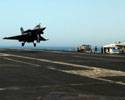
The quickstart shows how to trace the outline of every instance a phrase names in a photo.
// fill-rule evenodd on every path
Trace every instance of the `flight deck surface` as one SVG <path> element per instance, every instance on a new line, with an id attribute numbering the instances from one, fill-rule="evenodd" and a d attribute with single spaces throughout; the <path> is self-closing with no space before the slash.
<path id="1" fill-rule="evenodd" d="M 125 55 L 116 55 L 98 54 L 71 52 L 64 51 L 44 50 L 32 50 L 10 49 L 0 49 L 0 96 L 1 100 L 36 100 L 36 98 L 41 96 L 44 97 L 48 94 L 52 92 L 60 92 L 73 93 L 87 95 L 91 95 L 102 96 L 106 97 L 119 98 L 119 100 L 125 100 Z"/>

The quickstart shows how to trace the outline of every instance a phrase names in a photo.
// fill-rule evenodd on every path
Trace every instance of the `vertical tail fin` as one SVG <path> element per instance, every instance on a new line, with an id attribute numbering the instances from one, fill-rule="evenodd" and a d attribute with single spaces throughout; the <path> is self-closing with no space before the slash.
<path id="1" fill-rule="evenodd" d="M 24 30 L 22 26 L 20 29 L 21 31 L 22 36 L 24 34 Z"/>

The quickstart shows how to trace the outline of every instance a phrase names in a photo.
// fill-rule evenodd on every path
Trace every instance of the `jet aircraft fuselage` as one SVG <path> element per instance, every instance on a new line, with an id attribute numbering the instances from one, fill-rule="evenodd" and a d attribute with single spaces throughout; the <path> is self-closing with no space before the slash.
<path id="1" fill-rule="evenodd" d="M 45 27 L 41 27 L 40 24 L 38 25 L 33 29 L 29 29 L 25 31 L 24 31 L 22 27 L 20 28 L 21 32 L 21 35 L 14 36 L 10 37 L 6 37 L 3 39 L 17 40 L 20 42 L 22 42 L 22 46 L 24 46 L 26 42 L 31 43 L 29 42 L 33 42 L 33 43 L 35 48 L 36 44 L 35 42 L 34 44 L 35 40 L 37 43 L 40 43 L 40 41 L 44 41 L 49 40 L 44 38 L 40 35 L 45 33 L 43 31 L 47 28 Z"/>

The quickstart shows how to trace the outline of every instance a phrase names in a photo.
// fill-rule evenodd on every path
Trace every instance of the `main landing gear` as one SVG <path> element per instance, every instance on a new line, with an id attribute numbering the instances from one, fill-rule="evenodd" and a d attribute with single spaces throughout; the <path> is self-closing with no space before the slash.
<path id="1" fill-rule="evenodd" d="M 33 43 L 34 47 L 36 47 L 36 43 Z"/>
<path id="2" fill-rule="evenodd" d="M 23 47 L 25 44 L 25 42 L 23 42 L 22 45 Z"/>
<path id="3" fill-rule="evenodd" d="M 36 47 L 36 43 L 33 42 L 33 46 Z M 23 42 L 22 45 L 23 47 L 25 44 L 25 42 Z"/>

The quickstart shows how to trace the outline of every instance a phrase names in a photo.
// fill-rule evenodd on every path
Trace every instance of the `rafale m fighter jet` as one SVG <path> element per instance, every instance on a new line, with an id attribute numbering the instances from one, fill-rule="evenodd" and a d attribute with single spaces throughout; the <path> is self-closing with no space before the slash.
<path id="1" fill-rule="evenodd" d="M 44 38 L 40 35 L 44 33 L 42 32 L 47 28 L 45 27 L 41 27 L 40 23 L 39 25 L 38 25 L 33 29 L 29 29 L 25 31 L 24 31 L 22 27 L 20 28 L 21 32 L 21 35 L 14 36 L 10 37 L 6 37 L 2 39 L 18 40 L 20 42 L 22 42 L 22 46 L 24 46 L 26 42 L 31 43 L 29 42 L 33 42 L 34 47 L 36 47 L 36 43 L 33 41 L 37 41 L 35 42 L 40 43 L 40 41 L 44 41 L 49 40 Z"/>

